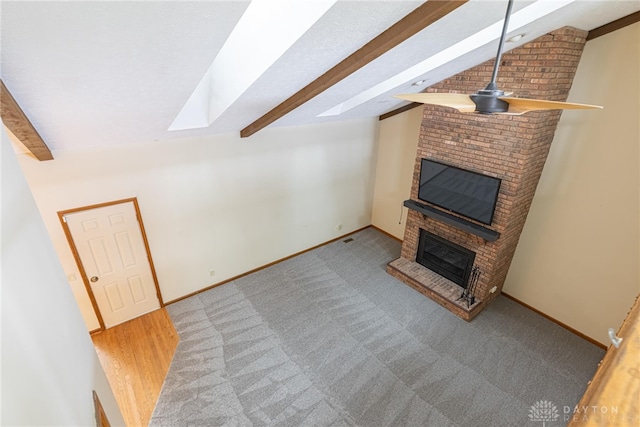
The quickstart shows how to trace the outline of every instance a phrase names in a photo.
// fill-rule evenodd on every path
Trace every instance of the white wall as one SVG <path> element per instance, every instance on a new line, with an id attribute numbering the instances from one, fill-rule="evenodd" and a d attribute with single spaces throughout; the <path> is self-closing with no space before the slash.
<path id="1" fill-rule="evenodd" d="M 372 217 L 372 224 L 401 240 L 403 240 L 407 214 L 407 208 L 402 206 L 403 201 L 409 199 L 423 113 L 423 107 L 418 107 L 401 114 L 396 115 L 381 121 L 379 126 L 378 149 Z"/>
<path id="2" fill-rule="evenodd" d="M 167 302 L 371 224 L 377 121 L 369 119 L 309 126 L 266 129 L 247 139 L 241 139 L 234 134 L 156 142 L 129 148 L 117 148 L 80 152 L 54 152 L 55 160 L 40 163 L 25 155 L 18 156 L 55 247 L 79 304 L 89 331 L 99 326 L 57 216 L 56 211 L 137 196 L 163 298 Z M 210 269 L 216 270 L 213 277 L 208 274 Z"/>
<path id="3" fill-rule="evenodd" d="M 60 264 L 4 129 L 0 129 L 1 137 L 1 266 L 1 321 L 2 329 L 1 388 L 2 392 L 0 424 L 8 426 L 86 426 L 95 424 L 92 390 L 96 390 L 112 425 L 124 425 L 124 421 L 118 408 Z"/>
<path id="4" fill-rule="evenodd" d="M 603 343 L 608 344 L 607 331 L 610 326 L 617 330 L 640 291 L 639 261 L 640 179 L 640 131 L 638 121 L 640 114 L 640 24 L 637 23 L 586 43 L 568 100 L 605 105 L 603 111 L 563 112 L 536 194 L 504 287 L 504 291 L 558 320 Z"/>
<path id="5" fill-rule="evenodd" d="M 640 132 L 638 122 L 640 116 L 639 23 L 587 42 L 570 92 L 569 101 L 602 104 L 606 108 L 601 111 L 566 111 L 562 114 L 540 182 L 505 284 L 504 292 L 511 295 L 603 344 L 609 343 L 606 334 L 609 327 L 618 328 L 640 291 L 640 236 L 639 231 L 640 211 Z M 404 232 L 404 223 L 398 227 L 399 204 L 410 191 L 411 181 L 407 177 L 406 163 L 412 170 L 419 130 L 414 130 L 415 119 L 409 116 L 422 109 L 414 109 L 381 122 L 373 224 L 400 239 Z M 394 156 L 411 150 L 413 154 L 402 160 Z M 399 188 L 394 189 L 387 183 L 398 183 Z M 405 133 L 406 137 L 393 137 Z"/>

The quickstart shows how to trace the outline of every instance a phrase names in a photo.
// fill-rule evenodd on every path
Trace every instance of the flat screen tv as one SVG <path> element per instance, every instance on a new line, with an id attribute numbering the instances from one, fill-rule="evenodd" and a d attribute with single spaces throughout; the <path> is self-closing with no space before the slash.
<path id="1" fill-rule="evenodd" d="M 497 178 L 466 170 L 427 159 L 422 159 L 420 175 L 420 182 L 418 194 L 419 199 L 447 210 L 488 225 L 492 223 L 501 180 Z"/>

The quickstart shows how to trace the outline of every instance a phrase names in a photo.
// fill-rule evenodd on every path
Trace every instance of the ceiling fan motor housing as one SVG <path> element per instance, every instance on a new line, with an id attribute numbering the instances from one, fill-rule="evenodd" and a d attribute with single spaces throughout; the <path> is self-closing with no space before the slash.
<path id="1" fill-rule="evenodd" d="M 504 91 L 497 89 L 493 83 L 494 88 L 490 83 L 484 90 L 480 90 L 470 96 L 470 97 L 476 105 L 476 111 L 481 114 L 503 113 L 508 111 L 510 105 L 505 101 L 498 98 L 505 95 Z"/>

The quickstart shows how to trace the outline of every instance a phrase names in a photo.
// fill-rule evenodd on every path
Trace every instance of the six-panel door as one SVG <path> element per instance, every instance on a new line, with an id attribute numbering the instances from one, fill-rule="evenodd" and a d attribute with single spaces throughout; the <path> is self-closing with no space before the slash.
<path id="1" fill-rule="evenodd" d="M 159 308 L 160 304 L 156 292 L 155 284 L 134 205 L 128 202 L 68 214 L 64 215 L 99 309 L 106 327 L 111 327 Z"/>

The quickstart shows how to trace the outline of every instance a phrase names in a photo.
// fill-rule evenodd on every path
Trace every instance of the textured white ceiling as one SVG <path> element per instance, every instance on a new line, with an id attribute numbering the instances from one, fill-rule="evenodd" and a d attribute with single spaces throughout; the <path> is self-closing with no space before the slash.
<path id="1" fill-rule="evenodd" d="M 176 1 L 132 2 L 110 1 L 81 2 L 77 1 L 46 2 L 1 1 L 1 77 L 52 151 L 83 149 L 102 146 L 139 143 L 188 136 L 239 131 L 332 67 L 420 5 L 420 1 L 389 0 L 385 1 L 339 1 L 309 30 L 249 87 L 244 94 L 207 128 L 171 132 L 167 130 L 182 108 L 247 7 L 249 1 Z M 507 1 L 471 1 L 271 125 L 286 126 L 377 116 L 404 104 L 391 96 L 395 93 L 417 92 L 425 88 L 410 86 L 413 79 L 340 115 L 322 118 L 318 115 L 503 18 Z M 640 10 L 639 1 L 579 0 L 517 31 L 526 33 L 525 38 L 507 48 L 515 47 L 548 32 L 566 25 L 589 30 Z M 497 46 L 495 41 L 421 76 L 429 85 L 493 57 Z M 516 0 L 514 13 L 533 1 Z M 597 99 L 581 99 L 576 101 L 597 104 Z"/>

